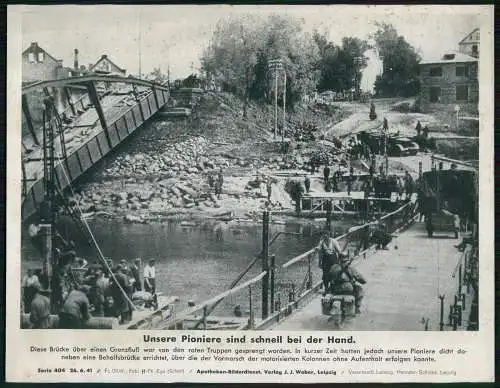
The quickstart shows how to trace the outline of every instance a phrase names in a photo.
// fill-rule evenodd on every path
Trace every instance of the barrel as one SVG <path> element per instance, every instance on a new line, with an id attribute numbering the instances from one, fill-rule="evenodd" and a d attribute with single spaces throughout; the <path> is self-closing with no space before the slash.
<path id="1" fill-rule="evenodd" d="M 84 329 L 108 330 L 117 328 L 119 324 L 118 319 L 114 317 L 91 317 L 84 325 Z M 29 329 L 33 327 L 30 321 L 30 314 L 21 314 L 21 329 Z M 57 328 L 59 321 L 59 317 L 56 315 L 49 315 L 49 322 L 50 328 Z"/>

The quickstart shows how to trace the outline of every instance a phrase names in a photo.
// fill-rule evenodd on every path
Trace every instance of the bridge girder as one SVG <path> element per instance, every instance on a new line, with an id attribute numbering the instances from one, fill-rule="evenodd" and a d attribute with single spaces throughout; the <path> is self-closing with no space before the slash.
<path id="1" fill-rule="evenodd" d="M 88 76 L 62 78 L 54 80 L 41 81 L 29 84 L 22 88 L 22 93 L 23 95 L 37 89 L 49 87 L 71 87 L 72 85 L 78 87 L 86 87 L 87 82 L 110 82 L 130 84 L 154 88 L 161 90 L 169 91 L 168 87 L 160 84 L 131 77 L 127 77 L 104 75 L 87 75 Z"/>

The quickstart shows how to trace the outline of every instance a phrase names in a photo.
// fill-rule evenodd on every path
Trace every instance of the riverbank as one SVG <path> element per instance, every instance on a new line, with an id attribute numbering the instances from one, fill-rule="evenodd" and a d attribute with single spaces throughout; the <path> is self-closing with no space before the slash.
<path id="1" fill-rule="evenodd" d="M 311 178 L 311 191 L 324 191 L 321 171 L 310 175 L 310 158 L 328 155 L 330 165 L 347 172 L 347 164 L 335 143 L 321 139 L 321 134 L 331 136 L 356 132 L 368 125 L 374 125 L 368 118 L 368 105 L 359 103 L 341 104 L 336 108 L 324 111 L 317 107 L 302 107 L 289 115 L 289 124 L 298 123 L 317 129 L 317 139 L 299 143 L 291 142 L 289 152 L 284 155 L 281 151 L 282 144 L 268 130 L 273 114 L 267 106 L 249 105 L 247 120 L 241 118 L 241 102 L 231 95 L 206 92 L 189 119 L 169 121 L 161 120 L 148 122 L 78 184 L 69 202 L 78 204 L 84 214 L 94 217 L 113 217 L 122 221 L 142 223 L 171 220 L 238 219 L 247 222 L 259 222 L 263 210 L 267 208 L 276 214 L 275 218 L 283 222 L 287 220 L 286 214 L 294 213 L 294 204 L 289 192 L 285 189 L 290 179 L 303 184 L 306 174 Z M 379 117 L 387 116 L 392 129 L 396 128 L 405 134 L 411 134 L 417 121 L 428 117 L 422 114 L 392 112 L 392 101 L 377 102 Z M 389 158 L 389 174 L 400 174 L 408 170 L 415 178 L 418 174 L 418 162 L 423 161 L 424 169 L 430 169 L 426 161 L 431 155 L 420 154 L 414 157 Z M 211 182 L 221 172 L 224 180 L 221 196 L 216 195 Z M 367 166 L 357 161 L 352 164 L 356 173 L 366 171 Z M 272 181 L 271 194 L 268 202 L 267 179 Z M 376 165 L 386 163 L 379 157 Z"/>
<path id="2" fill-rule="evenodd" d="M 302 181 L 310 168 L 308 155 L 320 147 L 316 142 L 300 145 L 292 144 L 290 152 L 284 155 L 281 151 L 281 141 L 274 141 L 273 136 L 267 129 L 272 120 L 274 112 L 266 106 L 250 105 L 247 120 L 241 119 L 241 102 L 230 95 L 206 93 L 194 110 L 191 119 L 170 121 L 160 120 L 148 123 L 108 158 L 78 184 L 69 202 L 79 205 L 83 213 L 96 216 L 111 215 L 129 222 L 147 222 L 161 220 L 188 220 L 210 218 L 219 218 L 229 213 L 235 218 L 250 221 L 260 219 L 262 211 L 265 207 L 274 212 L 293 211 L 294 205 L 285 187 L 289 179 Z M 290 122 L 306 122 L 325 126 L 343 119 L 349 110 L 329 110 L 324 112 L 315 108 L 302 107 L 289 115 Z M 216 196 L 210 177 L 216 178 L 221 171 L 224 179 L 221 196 Z M 321 182 L 312 176 L 312 189 L 321 189 Z M 272 179 L 271 192 L 269 199 L 266 184 L 267 179 Z"/>

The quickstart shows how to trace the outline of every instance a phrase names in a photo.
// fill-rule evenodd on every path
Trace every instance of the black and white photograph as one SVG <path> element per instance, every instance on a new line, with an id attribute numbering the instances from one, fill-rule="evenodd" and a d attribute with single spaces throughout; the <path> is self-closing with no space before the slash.
<path id="1" fill-rule="evenodd" d="M 19 322 L 20 329 L 263 331 L 481 331 L 479 265 L 479 142 L 481 121 L 480 96 L 482 10 L 440 13 L 406 7 L 391 11 L 384 7 L 300 5 L 188 5 L 51 5 L 23 7 L 20 59 L 20 187 L 20 279 L 8 279 L 20 289 Z"/>

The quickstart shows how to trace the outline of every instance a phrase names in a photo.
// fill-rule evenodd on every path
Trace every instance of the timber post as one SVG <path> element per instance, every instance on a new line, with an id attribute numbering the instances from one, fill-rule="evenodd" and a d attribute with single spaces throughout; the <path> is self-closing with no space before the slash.
<path id="1" fill-rule="evenodd" d="M 65 95 L 68 103 L 70 107 L 73 114 L 74 115 L 76 116 L 77 114 L 74 104 L 72 101 L 71 97 L 71 93 L 68 88 L 65 87 L 64 90 Z"/>
<path id="2" fill-rule="evenodd" d="M 107 123 L 100 103 L 95 85 L 93 82 L 89 82 L 87 85 L 90 100 L 96 110 L 102 128 L 104 132 L 110 148 L 113 148 L 109 135 Z"/>
<path id="3" fill-rule="evenodd" d="M 262 280 L 262 319 L 267 319 L 268 315 L 269 293 L 269 233 L 269 213 L 266 209 L 263 214 L 263 221 L 262 252 L 262 271 L 266 273 Z"/>
<path id="4" fill-rule="evenodd" d="M 271 261 L 270 272 L 270 304 L 271 314 L 274 313 L 275 309 L 275 264 L 276 254 L 275 256 L 274 254 L 270 256 Z"/>
<path id="5" fill-rule="evenodd" d="M 439 322 L 440 331 L 443 331 L 444 329 L 444 299 L 445 295 L 443 294 L 444 295 L 439 295 L 440 303 L 440 324 Z"/>
<path id="6" fill-rule="evenodd" d="M 39 146 L 40 144 L 36 136 L 36 133 L 34 129 L 33 122 L 30 110 L 29 109 L 28 101 L 26 95 L 22 94 L 22 109 L 25 116 L 26 122 L 30 133 L 32 137 L 35 144 Z"/>

